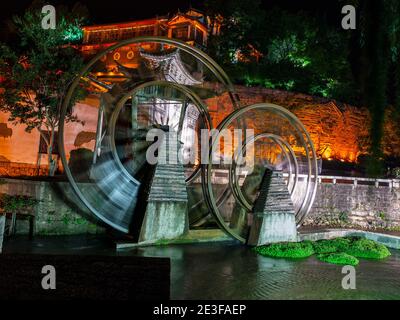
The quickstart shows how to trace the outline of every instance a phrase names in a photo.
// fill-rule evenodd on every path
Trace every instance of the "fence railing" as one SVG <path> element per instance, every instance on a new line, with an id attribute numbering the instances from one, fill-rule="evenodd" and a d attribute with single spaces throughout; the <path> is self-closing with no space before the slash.
<path id="1" fill-rule="evenodd" d="M 318 176 L 318 183 L 325 184 L 350 184 L 354 186 L 362 185 L 379 187 L 400 188 L 400 179 L 380 179 L 368 178 L 356 177 L 334 176 L 326 176 L 320 175 L 322 176 Z"/>
<path id="2" fill-rule="evenodd" d="M 338 176 L 331 176 L 319 175 L 317 178 L 319 184 L 344 184 L 356 186 L 368 186 L 381 187 L 396 188 L 400 188 L 400 179 L 379 179 L 358 177 Z M 212 171 L 211 179 L 214 183 L 227 184 L 229 179 L 228 170 L 221 169 L 217 169 Z M 307 177 L 307 175 L 301 174 L 297 177 L 299 181 L 304 181 Z M 244 176 L 240 176 L 238 180 L 240 185 L 244 180 Z M 283 175 L 287 179 L 289 175 L 287 173 Z M 312 176 L 311 178 L 313 182 L 316 177 Z M 196 182 L 200 183 L 200 178 L 198 178 Z"/>

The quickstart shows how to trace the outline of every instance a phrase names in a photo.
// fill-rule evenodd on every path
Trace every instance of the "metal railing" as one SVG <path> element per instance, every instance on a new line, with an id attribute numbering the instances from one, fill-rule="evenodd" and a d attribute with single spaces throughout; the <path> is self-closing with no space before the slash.
<path id="1" fill-rule="evenodd" d="M 331 176 L 319 175 L 317 179 L 319 184 L 342 184 L 356 186 L 372 186 L 377 187 L 400 188 L 400 179 L 379 179 L 358 177 L 338 176 Z M 211 178 L 216 183 L 225 184 L 229 183 L 228 180 L 229 179 L 228 170 L 221 169 L 213 170 Z M 297 177 L 299 181 L 303 181 L 308 175 L 301 174 Z M 239 181 L 240 184 L 244 181 L 244 176 L 240 176 Z M 195 182 L 200 183 L 200 176 Z M 284 178 L 288 178 L 288 174 L 284 174 Z M 312 181 L 314 181 L 314 176 L 311 177 Z"/>
<path id="2" fill-rule="evenodd" d="M 349 184 L 355 186 L 364 185 L 368 186 L 383 187 L 396 188 L 400 188 L 400 179 L 378 179 L 370 178 L 356 177 L 334 176 L 326 176 L 320 175 L 322 176 L 318 176 L 318 183 L 323 184 Z"/>

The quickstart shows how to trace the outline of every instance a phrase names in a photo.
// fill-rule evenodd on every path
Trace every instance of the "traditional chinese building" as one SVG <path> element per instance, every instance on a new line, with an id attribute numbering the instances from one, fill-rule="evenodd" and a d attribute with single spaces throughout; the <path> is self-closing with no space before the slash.
<path id="1" fill-rule="evenodd" d="M 179 12 L 171 17 L 159 17 L 151 19 L 111 24 L 88 26 L 83 27 L 83 43 L 81 50 L 85 56 L 90 56 L 95 54 L 109 46 L 117 42 L 128 39 L 141 36 L 162 36 L 182 40 L 189 44 L 204 50 L 207 45 L 209 34 L 219 34 L 220 23 L 217 23 L 198 11 L 192 9 L 185 13 Z M 105 57 L 103 61 L 110 72 L 116 69 L 116 62 L 132 68 L 137 67 L 139 55 L 138 48 L 134 46 L 126 46 Z"/>
<path id="2" fill-rule="evenodd" d="M 171 16 L 166 16 L 143 20 L 101 25 L 87 26 L 83 27 L 83 38 L 82 43 L 79 47 L 84 57 L 89 59 L 96 54 L 119 41 L 141 36 L 161 36 L 178 39 L 204 50 L 206 48 L 209 35 L 219 33 L 220 24 L 198 11 L 192 9 L 184 13 L 179 12 Z M 34 130 L 30 133 L 25 132 L 25 127 L 21 125 L 15 125 L 8 122 L 9 115 L 5 113 L 0 113 L 0 175 L 30 175 L 46 174 L 47 158 L 43 152 L 43 143 L 38 132 Z M 202 82 L 193 77 L 186 70 L 181 60 L 178 52 L 172 52 L 163 56 L 152 55 L 152 43 L 140 47 L 131 45 L 120 48 L 114 51 L 101 60 L 105 68 L 96 73 L 96 77 L 103 81 L 117 82 L 124 77 L 119 67 L 123 66 L 127 68 L 134 69 L 138 67 L 140 61 L 144 56 L 154 66 L 162 62 L 164 79 L 187 85 L 198 84 Z M 75 133 L 76 139 L 69 141 L 66 136 L 66 145 L 67 151 L 78 147 L 93 149 L 95 140 L 98 109 L 96 101 L 89 96 L 84 101 L 76 104 L 74 111 L 77 116 L 85 125 L 73 124 L 74 128 L 68 128 Z M 166 112 L 164 107 L 165 101 L 159 101 L 152 116 L 158 119 L 171 119 L 176 112 L 178 105 L 168 103 L 169 108 Z M 189 105 L 188 111 L 193 117 L 197 117 L 197 110 Z M 145 49 L 146 53 L 139 51 Z"/>

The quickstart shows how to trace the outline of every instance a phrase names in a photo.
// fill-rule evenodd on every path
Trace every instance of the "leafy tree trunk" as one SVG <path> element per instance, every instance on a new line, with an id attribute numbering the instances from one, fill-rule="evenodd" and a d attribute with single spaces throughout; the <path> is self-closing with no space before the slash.
<path id="1" fill-rule="evenodd" d="M 53 159 L 52 152 L 53 154 L 53 149 L 55 134 L 55 129 L 52 127 L 51 129 L 49 142 L 47 150 L 48 155 L 49 171 L 48 175 L 53 177 L 57 168 L 57 162 Z"/>
<path id="2" fill-rule="evenodd" d="M 41 136 L 44 140 L 47 146 L 48 164 L 49 168 L 48 171 L 48 175 L 53 177 L 57 168 L 57 163 L 53 159 L 52 155 L 54 142 L 55 136 L 55 128 L 51 127 L 51 130 L 47 131 L 47 133 L 43 132 L 40 128 L 38 130 Z M 47 134 L 50 133 L 50 136 Z"/>

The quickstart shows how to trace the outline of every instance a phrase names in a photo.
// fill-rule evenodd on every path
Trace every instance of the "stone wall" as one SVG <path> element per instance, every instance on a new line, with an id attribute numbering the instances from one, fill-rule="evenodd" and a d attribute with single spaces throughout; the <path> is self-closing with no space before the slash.
<path id="1" fill-rule="evenodd" d="M 35 208 L 35 234 L 44 235 L 59 235 L 82 234 L 94 234 L 104 232 L 104 228 L 97 224 L 88 211 L 79 201 L 75 195 L 68 182 L 57 182 L 35 181 L 16 179 L 3 179 L 4 183 L 0 185 L 0 193 L 15 195 L 25 195 L 33 197 L 39 201 Z M 28 233 L 28 220 L 17 220 L 17 233 Z"/>
<path id="2" fill-rule="evenodd" d="M 359 227 L 372 230 L 377 228 L 381 228 L 391 230 L 400 230 L 400 182 L 397 180 L 384 180 L 368 181 L 346 180 L 342 177 L 335 177 L 326 183 L 322 178 L 322 182 L 318 185 L 316 198 L 313 206 L 305 221 L 305 225 L 339 227 Z"/>
<path id="3" fill-rule="evenodd" d="M 264 88 L 254 88 L 236 85 L 235 89 L 243 106 L 264 102 L 272 103 L 285 107 L 296 115 L 304 125 L 309 133 L 319 156 L 326 159 L 335 159 L 350 162 L 356 161 L 358 157 L 368 152 L 370 141 L 369 136 L 370 118 L 369 111 L 365 108 L 353 106 L 333 100 L 303 94 Z M 382 144 L 385 155 L 400 157 L 400 132 L 392 114 L 393 110 L 389 107 L 385 117 L 384 135 Z M 233 109 L 231 99 L 227 93 L 220 96 L 208 99 L 207 103 L 214 126 L 221 122 Z M 248 120 L 248 126 L 261 127 L 265 121 L 263 113 L 253 114 Z"/>
<path id="4" fill-rule="evenodd" d="M 382 228 L 392 230 L 400 230 L 400 180 L 381 180 L 363 179 L 359 181 L 346 177 L 320 177 L 322 181 L 318 185 L 315 201 L 311 210 L 305 221 L 305 225 L 332 227 L 352 227 L 370 229 Z M 68 182 L 55 182 L 35 181 L 16 179 L 4 179 L 5 183 L 0 185 L 0 193 L 28 195 L 41 200 L 35 209 L 36 219 L 36 234 L 49 235 L 88 234 L 102 233 L 106 230 L 90 215 L 87 209 L 82 206 L 74 194 Z M 25 220 L 17 220 L 17 233 L 27 233 L 29 223 Z"/>

